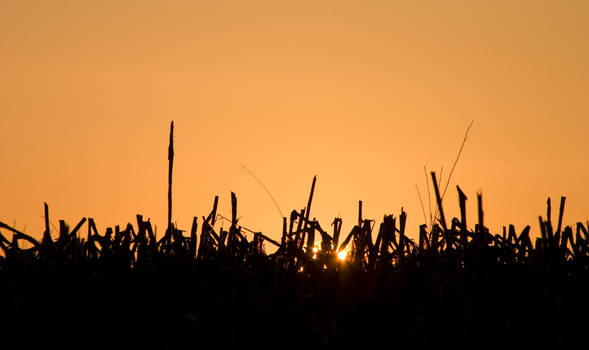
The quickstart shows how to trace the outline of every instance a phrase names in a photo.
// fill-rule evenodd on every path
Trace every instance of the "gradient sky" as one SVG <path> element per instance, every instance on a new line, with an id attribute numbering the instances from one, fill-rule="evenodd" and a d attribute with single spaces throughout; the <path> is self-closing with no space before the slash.
<path id="1" fill-rule="evenodd" d="M 365 216 L 381 221 L 383 213 L 399 214 L 401 206 L 408 210 L 408 229 L 412 235 L 424 220 L 414 184 L 427 202 L 424 166 L 437 171 L 443 166 L 444 184 L 469 121 L 475 122 L 444 201 L 449 216 L 458 214 L 456 183 L 467 193 L 470 225 L 475 223 L 476 191 L 483 191 L 486 222 L 494 232 L 512 222 L 519 231 L 528 223 L 537 235 L 538 215 L 545 213 L 545 199 L 551 195 L 555 212 L 561 195 L 567 196 L 565 223 L 589 220 L 588 148 L 589 116 L 589 2 L 585 1 L 183 1 L 60 1 L 0 0 L 0 219 L 40 238 L 42 230 L 42 202 L 49 202 L 52 223 L 63 217 L 72 226 L 82 217 L 95 217 L 100 228 L 133 221 L 137 212 L 151 218 L 162 234 L 166 219 L 167 148 L 169 121 L 175 120 L 174 219 L 182 229 L 188 229 L 193 215 L 208 215 L 215 195 L 220 195 L 220 213 L 230 214 L 230 191 L 236 191 L 242 225 L 277 238 L 281 229 L 280 214 L 262 187 L 239 167 L 242 162 L 267 186 L 285 214 L 305 206 L 313 175 L 319 176 L 311 214 L 327 228 L 335 215 L 342 215 L 346 233 L 357 219 L 357 200 L 363 200 Z"/>

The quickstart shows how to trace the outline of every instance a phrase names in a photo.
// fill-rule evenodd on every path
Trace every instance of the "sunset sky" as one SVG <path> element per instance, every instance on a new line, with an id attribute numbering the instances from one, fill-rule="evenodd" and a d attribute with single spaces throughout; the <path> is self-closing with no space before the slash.
<path id="1" fill-rule="evenodd" d="M 49 203 L 52 223 L 63 217 L 72 226 L 83 217 L 94 217 L 100 229 L 133 221 L 138 212 L 152 219 L 161 235 L 166 224 L 167 148 L 170 120 L 175 121 L 174 220 L 187 231 L 194 215 L 208 215 L 216 194 L 220 195 L 220 213 L 230 216 L 230 191 L 237 193 L 240 224 L 278 239 L 282 225 L 279 212 L 260 184 L 240 167 L 243 163 L 267 186 L 284 214 L 305 207 L 313 175 L 319 176 L 311 214 L 327 229 L 335 216 L 342 215 L 346 233 L 356 221 L 358 200 L 363 200 L 365 216 L 381 221 L 384 213 L 398 215 L 402 206 L 408 211 L 408 230 L 412 236 L 424 220 L 415 187 L 417 183 L 428 212 L 424 167 L 439 172 L 442 166 L 444 185 L 470 120 L 475 122 L 443 202 L 450 218 L 458 214 L 456 183 L 468 194 L 469 227 L 475 220 L 477 190 L 483 191 L 485 220 L 497 234 L 503 225 L 514 223 L 519 232 L 527 224 L 538 234 L 538 215 L 545 215 L 546 197 L 552 197 L 555 212 L 561 195 L 567 196 L 565 223 L 589 220 L 588 146 L 589 140 L 589 1 L 304 1 L 60 1 L 0 0 L 0 220 L 40 238 L 42 230 L 42 203 Z"/>

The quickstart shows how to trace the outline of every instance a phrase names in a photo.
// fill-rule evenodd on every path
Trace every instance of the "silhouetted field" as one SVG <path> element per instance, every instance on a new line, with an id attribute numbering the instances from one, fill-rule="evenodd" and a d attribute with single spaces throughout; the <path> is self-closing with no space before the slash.
<path id="1" fill-rule="evenodd" d="M 217 197 L 212 211 L 199 226 L 196 216 L 189 234 L 170 225 L 162 238 L 155 237 L 151 223 L 138 214 L 135 225 L 110 228 L 100 235 L 93 219 L 82 219 L 72 230 L 61 220 L 58 234 L 50 234 L 48 210 L 46 206 L 46 230 L 40 242 L 1 222 L 0 307 L 6 335 L 23 341 L 74 345 L 78 336 L 87 336 L 90 344 L 111 344 L 165 348 L 195 348 L 198 344 L 225 345 L 251 343 L 268 345 L 357 344 L 389 344 L 396 347 L 433 348 L 443 346 L 554 346 L 581 342 L 588 312 L 589 241 L 587 225 L 580 223 L 575 227 L 561 227 L 563 198 L 556 228 L 551 219 L 549 206 L 546 218 L 540 218 L 542 237 L 531 242 L 529 226 L 519 232 L 511 225 L 500 234 L 491 234 L 481 221 L 468 231 L 462 202 L 462 219 L 453 219 L 449 225 L 441 219 L 430 230 L 422 224 L 417 243 L 405 235 L 405 214 L 385 216 L 373 239 L 373 221 L 361 217 L 348 235 L 340 236 L 342 220 L 336 217 L 329 233 L 302 211 L 295 211 L 285 220 L 281 242 L 276 242 L 257 232 L 248 240 L 237 219 L 237 199 L 232 193 L 233 210 L 230 229 L 215 231 Z M 275 244 L 279 248 L 272 254 L 265 254 L 264 244 Z M 30 248 L 19 248 L 27 240 Z M 347 252 L 345 260 L 337 252 Z"/>
<path id="2" fill-rule="evenodd" d="M 163 237 L 156 237 L 151 222 L 138 214 L 133 224 L 111 227 L 99 234 L 93 218 L 83 218 L 72 228 L 60 219 L 58 232 L 50 231 L 49 208 L 45 205 L 45 230 L 40 241 L 0 221 L 0 327 L 3 345 L 17 343 L 24 347 L 127 348 L 191 348 L 251 344 L 272 347 L 306 347 L 316 345 L 362 346 L 371 345 L 396 348 L 555 348 L 584 343 L 589 309 L 589 224 L 562 227 L 565 198 L 561 198 L 556 224 L 552 220 L 550 199 L 545 217 L 539 217 L 541 237 L 531 240 L 529 225 L 520 231 L 510 224 L 500 234 L 492 234 L 485 225 L 481 194 L 477 197 L 478 221 L 471 230 L 466 223 L 466 195 L 457 187 L 461 217 L 446 221 L 435 174 L 431 174 L 437 209 L 433 226 L 420 225 L 416 242 L 406 234 L 406 213 L 402 210 L 398 216 L 385 215 L 377 229 L 374 221 L 364 218 L 360 201 L 357 222 L 349 233 L 341 233 L 342 218 L 335 218 L 327 230 L 310 216 L 315 180 L 306 207 L 284 218 L 280 242 L 239 226 L 236 195 L 231 194 L 232 218 L 225 218 L 217 213 L 218 196 L 209 215 L 200 222 L 195 216 L 189 233 L 174 226 L 171 219 L 173 146 L 171 133 L 169 159 L 168 226 Z M 217 219 L 231 222 L 229 229 L 214 229 Z M 266 254 L 265 245 L 276 246 L 275 253 Z"/>

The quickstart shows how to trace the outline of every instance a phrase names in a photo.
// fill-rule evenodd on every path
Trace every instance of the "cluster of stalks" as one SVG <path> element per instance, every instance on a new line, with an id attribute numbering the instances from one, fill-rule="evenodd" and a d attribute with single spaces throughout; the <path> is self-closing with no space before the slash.
<path id="1" fill-rule="evenodd" d="M 72 230 L 64 220 L 59 220 L 59 232 L 54 240 L 50 228 L 48 207 L 45 203 L 45 230 L 40 241 L 2 222 L 0 228 L 10 233 L 11 237 L 0 232 L 0 268 L 6 268 L 11 264 L 37 264 L 49 267 L 58 264 L 100 264 L 106 262 L 116 262 L 130 269 L 172 259 L 190 264 L 229 257 L 237 262 L 244 262 L 252 258 L 261 258 L 294 270 L 315 269 L 338 269 L 344 263 L 365 271 L 378 271 L 382 269 L 398 268 L 410 263 L 417 263 L 423 259 L 452 259 L 456 265 L 464 266 L 489 254 L 497 257 L 497 263 L 542 266 L 565 264 L 587 259 L 589 255 L 589 224 L 577 223 L 575 228 L 561 225 L 566 197 L 561 197 L 557 224 L 555 229 L 551 216 L 551 202 L 548 198 L 546 218 L 539 217 L 541 236 L 531 240 L 529 225 L 518 234 L 514 226 L 504 227 L 501 234 L 491 234 L 483 222 L 482 195 L 478 194 L 478 222 L 473 230 L 467 229 L 466 214 L 466 196 L 457 185 L 461 218 L 452 218 L 450 226 L 446 222 L 443 208 L 440 204 L 438 222 L 429 228 L 423 223 L 419 228 L 418 243 L 406 235 L 406 212 L 402 210 L 399 216 L 385 215 L 374 240 L 374 221 L 362 217 L 362 201 L 359 202 L 358 222 L 341 241 L 342 218 L 337 217 L 333 220 L 331 233 L 323 229 L 317 220 L 309 218 L 316 178 L 314 178 L 308 205 L 299 211 L 293 210 L 289 219 L 283 217 L 283 230 L 280 243 L 259 232 L 254 232 L 239 225 L 237 217 L 237 197 L 231 192 L 232 215 L 231 220 L 217 213 L 218 197 L 215 198 L 212 210 L 202 223 L 198 234 L 198 218 L 194 217 L 189 235 L 170 224 L 162 238 L 156 238 L 151 222 L 138 213 L 135 226 L 129 222 L 123 230 L 119 225 L 107 228 L 103 235 L 98 232 L 93 218 L 82 218 Z M 214 227 L 218 220 L 230 221 L 230 228 L 217 231 Z M 266 243 L 275 246 L 276 250 L 271 255 L 265 252 Z M 439 199 L 434 173 L 432 172 L 436 194 Z M 21 248 L 23 241 L 27 242 L 28 248 Z"/>
<path id="2" fill-rule="evenodd" d="M 0 326 L 26 338 L 30 329 L 45 335 L 40 343 L 64 345 L 74 332 L 103 341 L 107 347 L 113 339 L 125 339 L 128 344 L 162 348 L 191 348 L 194 344 L 231 345 L 248 343 L 291 344 L 384 344 L 392 342 L 397 346 L 426 348 L 481 346 L 481 338 L 486 344 L 506 347 L 561 346 L 581 341 L 589 305 L 589 223 L 562 227 L 565 198 L 561 198 L 556 228 L 552 222 L 551 203 L 548 198 L 546 217 L 539 217 L 541 237 L 532 239 L 528 225 L 518 234 L 513 224 L 494 235 L 485 225 L 481 194 L 477 195 L 478 221 L 473 229 L 468 229 L 465 193 L 457 186 L 460 217 L 447 222 L 435 173 L 431 173 L 438 214 L 434 225 L 420 225 L 417 242 L 406 234 L 406 213 L 385 216 L 376 233 L 374 221 L 364 218 L 360 201 L 357 222 L 347 235 L 342 235 L 342 218 L 334 218 L 328 233 L 310 213 L 317 178 L 313 180 L 307 206 L 284 217 L 280 242 L 238 225 L 237 197 L 231 192 L 231 219 L 217 213 L 218 196 L 209 215 L 199 224 L 195 216 L 189 234 L 172 224 L 172 199 L 173 125 L 169 151 L 168 227 L 158 239 L 150 221 L 137 214 L 135 225 L 115 226 L 100 234 L 93 218 L 82 218 L 72 229 L 61 219 L 58 232 L 51 232 L 48 205 L 44 207 L 45 230 L 40 241 L 0 221 Z M 214 224 L 220 219 L 232 223 L 227 230 Z M 266 245 L 275 245 L 275 252 L 266 254 Z"/>

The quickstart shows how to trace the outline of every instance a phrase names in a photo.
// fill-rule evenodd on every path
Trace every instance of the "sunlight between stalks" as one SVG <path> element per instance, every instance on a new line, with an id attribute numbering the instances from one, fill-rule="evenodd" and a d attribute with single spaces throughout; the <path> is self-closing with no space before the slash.
<path id="1" fill-rule="evenodd" d="M 348 253 L 348 249 L 344 249 L 344 250 L 337 252 L 337 258 L 341 261 L 345 261 Z M 312 249 L 313 254 L 312 257 L 313 260 L 317 260 L 317 255 L 321 249 L 321 247 L 319 244 L 315 244 Z"/>

